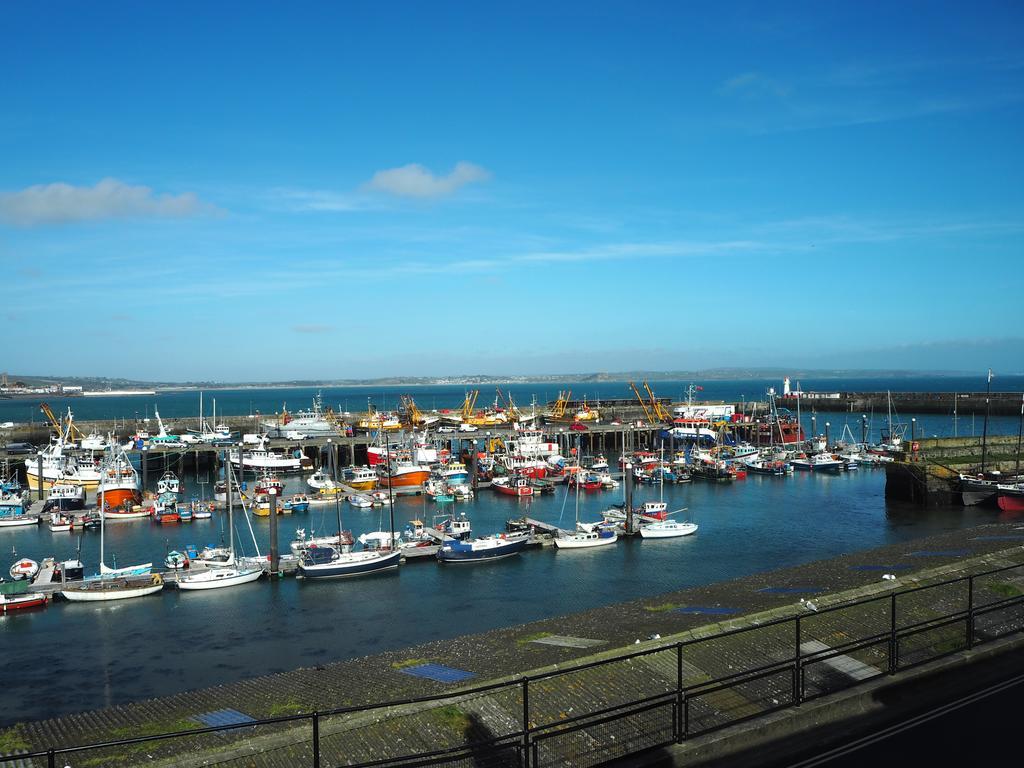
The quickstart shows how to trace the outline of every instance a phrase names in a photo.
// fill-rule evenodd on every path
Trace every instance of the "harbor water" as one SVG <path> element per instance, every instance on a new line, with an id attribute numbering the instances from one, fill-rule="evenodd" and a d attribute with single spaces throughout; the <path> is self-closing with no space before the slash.
<path id="1" fill-rule="evenodd" d="M 594 550 L 532 549 L 507 560 L 480 565 L 442 566 L 432 560 L 408 563 L 384 576 L 307 583 L 290 577 L 223 590 L 183 593 L 169 587 L 157 596 L 107 604 L 55 602 L 45 609 L 0 616 L 0 655 L 9 671 L 6 696 L 0 702 L 0 724 L 85 711 L 300 667 L 308 667 L 606 605 L 1003 519 L 1000 512 L 978 507 L 923 508 L 886 501 L 884 471 L 864 468 L 840 475 L 798 474 L 787 477 L 754 476 L 726 485 L 700 483 L 637 487 L 634 503 L 655 499 L 662 491 L 670 509 L 687 509 L 676 517 L 700 524 L 697 534 L 683 539 L 629 540 Z M 147 519 L 107 525 L 106 564 L 162 563 L 167 551 L 219 543 L 228 537 L 226 512 L 215 512 L 212 519 L 163 528 Z M 578 497 L 561 485 L 555 494 L 520 500 L 482 489 L 474 500 L 455 506 L 469 515 L 475 536 L 502 531 L 507 519 L 525 515 L 569 529 L 576 523 Z M 156 405 L 163 418 L 196 421 L 199 394 L 192 391 L 135 397 L 49 399 L 55 411 L 71 405 L 78 420 L 146 417 Z M 53 533 L 45 526 L 0 529 L 4 571 L 17 557 L 74 557 L 79 546 L 87 574 L 98 571 L 99 532 Z M 399 394 L 412 392 L 421 410 L 459 407 L 467 386 L 323 388 L 323 404 L 344 411 L 397 407 Z M 205 394 L 207 416 L 216 397 L 218 414 L 241 415 L 307 408 L 317 388 L 222 390 Z M 589 401 L 630 396 L 623 382 L 568 382 L 504 386 L 520 406 L 552 400 L 563 389 Z M 877 440 L 889 414 L 810 412 L 801 413 L 805 432 L 823 432 L 827 421 L 833 439 L 841 438 L 844 425 L 859 439 L 863 415 L 869 418 L 869 439 Z M 982 434 L 982 414 L 896 414 L 904 425 L 914 418 L 918 436 Z M 324 534 L 337 530 L 337 508 L 333 503 L 314 505 L 307 513 L 278 517 L 283 553 L 297 528 Z M 804 389 L 952 391 L 949 379 L 803 382 Z M 704 382 L 703 400 L 759 400 L 778 381 Z M 341 501 L 342 525 L 356 534 L 388 528 L 388 507 L 359 511 Z M 395 498 L 396 529 L 416 518 L 429 524 L 440 509 L 423 495 Z M 580 494 L 579 519 L 590 522 L 622 496 L 622 489 Z M 37 400 L 0 400 L 0 421 L 39 421 Z M 213 474 L 196 477 L 187 463 L 171 467 L 184 478 L 184 498 L 212 496 Z M 992 417 L 988 434 L 1017 434 L 1018 418 Z M 269 550 L 269 519 L 251 519 L 260 552 Z M 255 549 L 245 520 L 236 516 L 236 541 L 248 555 Z M 657 382 L 657 393 L 678 400 L 687 382 Z M 284 494 L 306 491 L 303 476 L 287 477 Z M 984 379 L 953 382 L 957 390 L 984 390 Z M 481 403 L 494 390 L 481 384 Z M 150 466 L 151 487 L 161 473 Z"/>
<path id="2" fill-rule="evenodd" d="M 303 666 L 317 665 L 656 594 L 996 520 L 1001 513 L 976 507 L 929 510 L 885 502 L 884 472 L 867 468 L 841 475 L 799 474 L 785 478 L 753 476 L 729 485 L 694 483 L 663 487 L 670 509 L 688 508 L 676 517 L 699 523 L 698 533 L 685 539 L 629 540 L 594 550 L 533 549 L 507 560 L 467 567 L 413 561 L 390 573 L 360 579 L 312 582 L 287 577 L 225 590 L 185 593 L 168 588 L 156 596 L 109 604 L 54 603 L 45 609 L 0 616 L 0 656 L 12 671 L 0 707 L 0 723 L 8 723 L 104 707 Z M 162 563 L 167 550 L 219 542 L 226 534 L 226 513 L 217 512 L 212 519 L 163 528 L 147 520 L 108 524 L 106 531 L 107 564 Z M 570 529 L 576 521 L 577 495 L 562 485 L 556 493 L 522 501 L 482 489 L 475 500 L 456 506 L 469 515 L 476 535 L 501 531 L 506 520 L 523 514 Z M 88 574 L 98 569 L 99 533 L 52 533 L 44 526 L 0 530 L 0 547 L 36 559 L 74 555 L 78 543 Z M 278 517 L 284 552 L 296 527 L 326 532 L 337 529 L 335 504 L 313 506 L 308 513 Z M 388 507 L 357 511 L 342 502 L 343 525 L 357 534 L 388 528 Z M 396 528 L 415 518 L 430 522 L 438 507 L 423 496 L 395 499 Z M 579 495 L 579 518 L 589 522 L 621 495 L 621 489 Z M 260 550 L 268 551 L 269 519 L 252 520 Z M 245 522 L 236 518 L 236 538 L 250 554 L 253 545 Z M 658 486 L 638 486 L 634 502 L 658 498 Z M 292 477 L 284 493 L 301 490 L 302 478 Z M 186 477 L 186 496 L 197 489 L 195 478 Z"/>

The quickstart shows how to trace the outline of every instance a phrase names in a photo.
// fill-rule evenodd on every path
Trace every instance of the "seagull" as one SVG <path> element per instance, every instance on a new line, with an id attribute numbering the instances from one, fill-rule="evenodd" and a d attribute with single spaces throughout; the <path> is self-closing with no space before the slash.
<path id="1" fill-rule="evenodd" d="M 882 579 L 891 581 L 896 579 L 896 576 L 893 574 L 883 574 Z"/>
<path id="2" fill-rule="evenodd" d="M 656 633 L 654 633 L 647 638 L 650 640 L 657 640 L 661 639 L 661 638 L 660 634 Z"/>
<path id="3" fill-rule="evenodd" d="M 817 611 L 818 609 L 816 605 L 813 602 L 809 601 L 805 601 L 804 604 L 806 608 L 812 611 Z"/>

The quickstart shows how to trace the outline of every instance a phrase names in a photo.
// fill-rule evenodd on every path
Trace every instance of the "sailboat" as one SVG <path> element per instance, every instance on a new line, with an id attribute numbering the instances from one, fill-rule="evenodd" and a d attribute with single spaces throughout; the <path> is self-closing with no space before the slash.
<path id="1" fill-rule="evenodd" d="M 345 547 L 321 546 L 311 546 L 302 550 L 299 556 L 298 575 L 303 578 L 308 579 L 349 577 L 372 574 L 397 569 L 402 559 L 401 549 L 397 547 L 356 551 L 345 551 Z M 390 541 L 395 543 L 394 518 L 394 502 L 393 491 L 389 486 L 390 516 Z M 335 499 L 339 536 L 343 532 L 340 500 Z M 390 467 L 390 454 L 386 462 Z"/>
<path id="2" fill-rule="evenodd" d="M 581 524 L 579 520 L 579 507 L 580 485 L 576 484 L 576 522 L 574 532 L 563 532 L 554 539 L 555 547 L 561 549 L 573 549 L 590 548 L 614 544 L 618 536 L 616 531 L 604 526 L 603 522 L 595 524 Z"/>
<path id="3" fill-rule="evenodd" d="M 685 511 L 685 508 L 670 513 L 666 512 L 668 506 L 664 501 L 664 473 L 660 473 L 660 493 L 658 502 L 647 502 L 640 514 L 641 518 L 640 534 L 642 538 L 676 538 L 694 534 L 698 528 L 697 524 L 690 522 L 681 522 L 669 519 L 669 515 L 673 515 L 677 512 Z M 645 513 L 649 509 L 658 511 L 657 519 L 647 522 L 653 516 Z"/>
<path id="4" fill-rule="evenodd" d="M 190 569 L 187 574 L 178 576 L 177 585 L 180 590 L 191 591 L 215 589 L 235 586 L 256 581 L 264 574 L 262 568 L 234 567 L 234 554 L 233 497 L 231 492 L 232 470 L 226 473 L 228 509 L 229 545 L 221 561 L 219 552 L 215 560 L 212 552 L 203 554 L 210 554 L 210 559 L 199 559 L 195 562 L 207 564 L 208 568 Z"/>
<path id="5" fill-rule="evenodd" d="M 104 478 L 101 474 L 100 497 L 100 575 L 65 587 L 59 592 L 66 600 L 78 602 L 108 601 L 140 597 L 153 594 L 163 589 L 163 580 L 159 574 L 151 574 L 152 563 L 128 568 L 109 568 L 104 564 L 105 552 L 105 531 L 106 507 Z"/>

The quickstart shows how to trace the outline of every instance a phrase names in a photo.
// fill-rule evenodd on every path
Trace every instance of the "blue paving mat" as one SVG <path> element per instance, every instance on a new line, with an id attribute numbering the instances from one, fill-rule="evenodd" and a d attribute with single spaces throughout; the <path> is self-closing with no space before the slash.
<path id="1" fill-rule="evenodd" d="M 809 586 L 802 587 L 769 587 L 756 590 L 760 593 L 773 594 L 800 594 L 817 593 L 825 591 L 823 587 Z"/>
<path id="2" fill-rule="evenodd" d="M 688 614 L 729 615 L 739 613 L 739 609 L 734 608 L 722 607 L 694 606 L 687 606 L 674 609 L 677 612 Z"/>
<path id="3" fill-rule="evenodd" d="M 850 566 L 850 569 L 861 571 L 892 571 L 909 569 L 913 567 L 911 564 L 904 564 L 896 563 L 898 564 L 878 565 L 858 565 Z"/>
<path id="4" fill-rule="evenodd" d="M 476 674 L 466 671 L 457 669 L 434 663 L 428 663 L 419 665 L 402 668 L 400 672 L 445 683 L 451 683 L 460 682 L 472 678 Z"/>
<path id="5" fill-rule="evenodd" d="M 208 727 L 214 727 L 234 725 L 255 722 L 254 718 L 232 709 L 223 709 L 193 716 L 192 719 L 197 721 Z"/>
<path id="6" fill-rule="evenodd" d="M 944 550 L 930 551 L 926 550 L 922 551 L 916 551 L 908 553 L 908 556 L 915 557 L 939 557 L 943 556 L 948 557 L 959 557 L 969 555 L 969 550 L 964 549 L 962 550 Z"/>

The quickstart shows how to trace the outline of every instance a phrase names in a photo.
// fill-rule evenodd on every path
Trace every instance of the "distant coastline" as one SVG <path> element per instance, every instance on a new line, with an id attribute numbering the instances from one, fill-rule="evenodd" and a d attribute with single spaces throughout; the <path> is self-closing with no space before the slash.
<path id="1" fill-rule="evenodd" d="M 92 392 L 108 390 L 153 390 L 161 392 L 274 389 L 281 390 L 309 388 L 392 386 L 418 387 L 429 386 L 471 386 L 574 383 L 608 383 L 636 381 L 706 381 L 789 378 L 795 382 L 802 378 L 815 380 L 930 377 L 939 378 L 976 376 L 983 381 L 985 372 L 944 370 L 939 371 L 863 369 L 742 368 L 738 367 L 687 371 L 641 371 L 606 373 L 599 372 L 522 375 L 470 375 L 425 377 L 409 376 L 382 377 L 366 379 L 322 379 L 258 382 L 169 382 L 64 376 L 8 376 L 12 380 L 24 382 L 27 387 L 63 385 L 81 387 Z M 17 395 L 12 389 L 8 394 Z"/>

